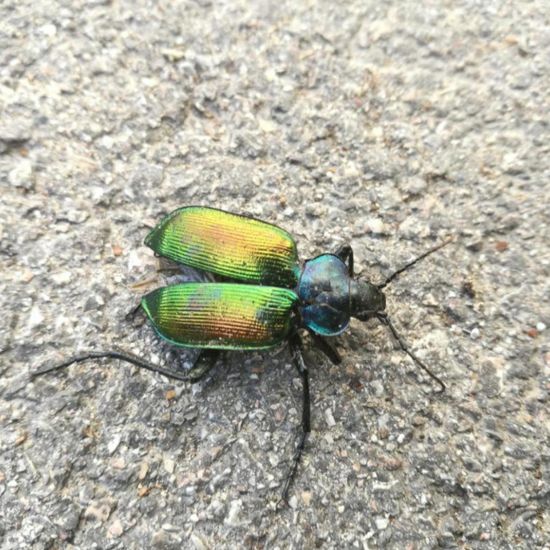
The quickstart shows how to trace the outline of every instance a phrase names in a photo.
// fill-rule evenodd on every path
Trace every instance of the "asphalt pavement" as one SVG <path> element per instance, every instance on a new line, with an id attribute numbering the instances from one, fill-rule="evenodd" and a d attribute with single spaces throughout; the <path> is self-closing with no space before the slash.
<path id="1" fill-rule="evenodd" d="M 550 387 L 550 233 L 548 228 L 550 188 L 550 13 L 546 1 L 225 1 L 3 1 L 0 5 L 0 365 L 0 545 L 1 549 L 113 548 L 198 549 L 239 548 L 550 549 L 550 495 L 548 394 Z M 81 364 L 31 381 L 30 373 L 79 351 L 117 346 L 173 368 L 186 369 L 195 356 L 164 343 L 141 317 L 125 318 L 144 292 L 173 281 L 142 240 L 166 213 L 184 205 L 207 205 L 253 216 L 281 226 L 295 237 L 302 261 L 351 243 L 359 278 L 378 282 L 415 256 L 451 236 L 455 241 L 402 275 L 387 288 L 387 310 L 405 342 L 448 386 L 442 396 L 378 322 L 354 322 L 335 342 L 344 362 L 335 367 L 306 338 L 307 360 L 311 370 L 312 430 L 286 508 L 277 506 L 296 440 L 302 407 L 300 381 L 287 348 L 225 354 L 207 380 L 191 387 L 116 361 Z"/>

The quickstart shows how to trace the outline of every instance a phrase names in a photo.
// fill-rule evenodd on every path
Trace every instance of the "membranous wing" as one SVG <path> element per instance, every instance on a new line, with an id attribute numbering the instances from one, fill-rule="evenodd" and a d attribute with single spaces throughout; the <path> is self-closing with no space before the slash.
<path id="1" fill-rule="evenodd" d="M 291 315 L 298 298 L 294 292 L 284 288 L 243 284 L 223 283 L 184 283 L 156 289 L 142 298 L 141 305 L 159 335 L 175 346 L 220 349 L 259 349 L 272 347 L 287 338 L 291 325 Z"/>
<path id="2" fill-rule="evenodd" d="M 258 284 L 294 288 L 298 280 L 299 270 L 296 245 L 293 239 L 287 232 L 276 226 L 262 221 L 206 207 L 184 207 L 173 212 L 164 218 L 150 233 L 145 240 L 145 244 L 154 250 L 157 254 L 186 265 L 233 279 Z"/>

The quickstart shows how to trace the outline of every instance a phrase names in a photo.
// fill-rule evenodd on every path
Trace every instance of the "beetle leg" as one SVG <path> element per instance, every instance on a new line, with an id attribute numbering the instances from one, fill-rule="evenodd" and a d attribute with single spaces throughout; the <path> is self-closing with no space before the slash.
<path id="1" fill-rule="evenodd" d="M 141 302 L 142 301 L 138 302 L 136 306 L 135 306 L 125 315 L 125 319 L 128 321 L 132 321 L 137 314 L 140 310 L 141 306 Z"/>
<path id="2" fill-rule="evenodd" d="M 357 313 L 353 315 L 353 317 L 361 321 L 365 322 L 373 318 L 377 313 L 377 311 L 373 310 L 365 310 L 367 311 L 362 311 Z"/>
<path id="3" fill-rule="evenodd" d="M 307 437 L 311 430 L 310 419 L 310 413 L 309 372 L 302 355 L 302 343 L 299 335 L 296 331 L 289 337 L 289 344 L 294 364 L 298 371 L 302 380 L 303 396 L 303 405 L 301 426 L 302 432 L 300 435 L 293 458 L 291 467 L 286 478 L 281 498 L 281 501 L 288 502 L 288 492 L 297 472 L 298 467 L 302 453 L 304 449 Z"/>
<path id="4" fill-rule="evenodd" d="M 339 257 L 344 263 L 347 263 L 348 267 L 349 276 L 353 278 L 354 272 L 354 260 L 353 251 L 352 247 L 348 244 L 340 246 L 334 254 Z"/>
<path id="5" fill-rule="evenodd" d="M 387 315 L 383 313 L 378 313 L 377 316 L 381 323 L 388 327 L 393 336 L 398 343 L 402 351 L 403 351 L 436 382 L 440 385 L 440 390 L 436 393 L 442 393 L 445 391 L 446 387 L 440 378 L 432 372 L 430 370 L 417 356 L 410 351 L 401 337 L 398 333 Z"/>
<path id="6" fill-rule="evenodd" d="M 105 351 L 93 351 L 71 357 L 63 362 L 49 366 L 42 367 L 31 374 L 31 380 L 38 376 L 64 368 L 76 363 L 80 363 L 90 360 L 107 358 L 124 361 L 132 364 L 136 366 L 150 371 L 159 373 L 169 378 L 181 381 L 188 381 L 193 382 L 188 374 L 182 373 L 156 365 L 138 356 L 126 352 L 115 350 L 109 350 Z"/>
<path id="7" fill-rule="evenodd" d="M 310 330 L 310 334 L 318 349 L 323 352 L 334 365 L 339 365 L 342 360 L 340 355 L 336 348 L 323 337 Z"/>
<path id="8" fill-rule="evenodd" d="M 190 383 L 197 383 L 207 375 L 214 367 L 221 353 L 221 350 L 215 349 L 202 349 L 199 355 L 191 368 L 187 373 L 188 379 Z"/>

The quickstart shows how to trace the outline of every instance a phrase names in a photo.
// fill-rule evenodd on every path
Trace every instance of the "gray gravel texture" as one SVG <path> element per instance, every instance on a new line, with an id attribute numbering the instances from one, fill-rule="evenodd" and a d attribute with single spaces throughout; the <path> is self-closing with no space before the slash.
<path id="1" fill-rule="evenodd" d="M 455 1 L 255 2 L 166 1 L 3 1 L 0 5 L 0 309 L 0 547 L 5 548 L 393 548 L 550 548 L 550 498 L 548 392 L 550 388 L 549 232 L 548 227 L 550 32 L 547 1 Z M 441 398 L 379 324 L 354 322 L 337 343 L 345 361 L 336 368 L 307 343 L 312 372 L 313 428 L 287 509 L 275 510 L 301 418 L 300 383 L 285 346 L 269 352 L 229 353 L 206 382 L 192 388 L 114 361 L 109 368 L 87 363 L 29 382 L 30 371 L 79 350 L 116 345 L 165 364 L 192 360 L 159 340 L 148 324 L 123 319 L 142 293 L 166 282 L 151 251 L 141 244 L 150 227 L 173 208 L 191 204 L 210 205 L 251 215 L 281 225 L 295 236 L 302 259 L 352 243 L 360 276 L 375 281 L 451 234 L 456 242 L 423 262 L 388 288 L 388 310 L 411 347 L 447 382 L 448 392 Z"/>

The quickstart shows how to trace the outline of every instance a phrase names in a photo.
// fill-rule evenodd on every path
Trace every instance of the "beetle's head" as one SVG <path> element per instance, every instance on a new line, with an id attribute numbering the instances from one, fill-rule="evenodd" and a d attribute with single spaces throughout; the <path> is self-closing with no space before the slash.
<path id="1" fill-rule="evenodd" d="M 351 315 L 361 320 L 366 320 L 377 316 L 377 313 L 384 311 L 386 306 L 386 299 L 385 295 L 380 288 L 368 282 L 357 280 L 350 280 Z"/>
<path id="2" fill-rule="evenodd" d="M 360 320 L 367 320 L 374 317 L 382 318 L 387 318 L 387 314 L 383 313 L 386 307 L 386 298 L 383 289 L 393 281 L 396 277 L 416 264 L 417 262 L 452 242 L 452 237 L 451 237 L 422 254 L 388 276 L 385 281 L 375 286 L 367 281 L 351 280 L 350 284 L 351 315 Z"/>

